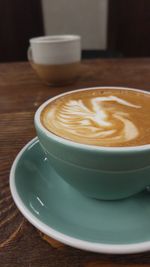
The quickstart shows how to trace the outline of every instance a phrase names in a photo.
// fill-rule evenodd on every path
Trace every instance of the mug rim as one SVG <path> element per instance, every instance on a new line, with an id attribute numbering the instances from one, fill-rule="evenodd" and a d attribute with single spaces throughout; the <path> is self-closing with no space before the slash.
<path id="1" fill-rule="evenodd" d="M 46 129 L 41 122 L 40 116 L 42 111 L 49 103 L 62 96 L 81 91 L 91 90 L 98 89 L 118 89 L 116 90 L 124 89 L 130 91 L 134 91 L 150 95 L 149 91 L 133 88 L 117 86 L 95 86 L 97 87 L 92 87 L 82 88 L 75 90 L 68 91 L 57 95 L 49 99 L 39 106 L 39 107 L 35 113 L 34 118 L 35 123 L 46 136 L 51 138 L 57 142 L 61 143 L 62 144 L 76 148 L 87 150 L 90 150 L 106 152 L 129 152 L 140 151 L 149 150 L 150 148 L 150 144 L 141 145 L 137 146 L 125 146 L 121 147 L 113 146 L 115 147 L 99 146 L 86 144 L 80 143 L 67 139 L 66 139 L 51 132 Z"/>
<path id="2" fill-rule="evenodd" d="M 81 36 L 77 35 L 67 34 L 65 34 L 60 35 L 48 35 L 36 37 L 34 37 L 29 40 L 30 42 L 30 44 L 37 43 L 48 44 L 55 43 L 59 43 L 70 42 L 79 40 L 79 41 L 81 40 Z"/>

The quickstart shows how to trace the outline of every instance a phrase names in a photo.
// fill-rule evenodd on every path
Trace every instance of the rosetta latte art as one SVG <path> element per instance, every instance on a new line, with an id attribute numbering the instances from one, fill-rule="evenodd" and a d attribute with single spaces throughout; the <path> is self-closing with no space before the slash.
<path id="1" fill-rule="evenodd" d="M 139 109 L 140 107 L 120 98 L 116 96 L 103 96 L 89 99 L 88 105 L 83 102 L 85 101 L 79 99 L 75 100 L 71 99 L 62 105 L 58 112 L 56 111 L 54 124 L 56 128 L 60 128 L 65 129 L 65 132 L 72 135 L 76 137 L 79 141 L 85 139 L 94 140 L 94 142 L 99 143 L 105 145 L 110 144 L 115 142 L 115 144 L 120 143 L 126 142 L 135 139 L 139 134 L 138 129 L 130 117 L 130 114 L 121 109 L 121 106 L 127 107 L 133 109 Z"/>

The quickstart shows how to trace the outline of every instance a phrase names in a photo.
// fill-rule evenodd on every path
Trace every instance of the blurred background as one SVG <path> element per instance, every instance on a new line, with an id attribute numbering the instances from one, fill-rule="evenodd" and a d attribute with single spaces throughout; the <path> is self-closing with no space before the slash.
<path id="1" fill-rule="evenodd" d="M 33 37 L 44 35 L 71 34 L 79 34 L 82 38 L 82 58 L 88 58 L 111 57 L 146 57 L 150 56 L 150 0 L 75 0 L 6 0 L 4 1 L 0 0 L 0 62 L 23 61 L 27 60 L 26 53 L 29 43 L 29 39 Z"/>

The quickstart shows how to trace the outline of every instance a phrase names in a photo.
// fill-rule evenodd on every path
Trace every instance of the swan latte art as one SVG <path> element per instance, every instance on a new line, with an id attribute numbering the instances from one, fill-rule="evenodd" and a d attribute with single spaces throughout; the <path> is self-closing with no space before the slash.
<path id="1" fill-rule="evenodd" d="M 149 94 L 136 90 L 104 88 L 97 88 L 95 89 L 89 89 L 76 91 L 68 93 L 56 98 L 47 104 L 47 106 L 41 111 L 41 122 L 46 129 L 56 135 L 72 141 L 84 144 L 109 147 L 141 146 L 141 145 L 150 144 L 150 94 Z"/>

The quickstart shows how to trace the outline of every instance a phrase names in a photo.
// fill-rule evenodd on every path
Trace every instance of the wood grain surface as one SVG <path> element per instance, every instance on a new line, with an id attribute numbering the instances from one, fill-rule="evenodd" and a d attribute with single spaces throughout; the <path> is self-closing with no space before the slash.
<path id="1" fill-rule="evenodd" d="M 0 126 L 0 267 L 54 267 L 58 266 L 63 267 L 91 267 L 106 266 L 104 267 L 126 266 L 139 267 L 150 266 L 150 252 L 130 255 L 108 255 L 92 253 L 72 248 L 64 245 L 44 235 L 34 228 L 20 213 L 16 207 L 10 195 L 9 185 L 8 181 L 10 168 L 13 161 L 16 155 L 23 146 L 32 138 L 36 135 L 34 129 L 33 120 L 34 112 L 42 102 L 49 98 L 62 92 L 79 88 L 94 86 L 126 86 L 150 90 L 150 59 L 105 59 L 101 60 L 92 60 L 83 62 L 80 78 L 77 82 L 69 86 L 57 87 L 49 87 L 41 82 L 33 71 L 28 63 L 0 64 L 0 109 L 1 113 Z"/>

